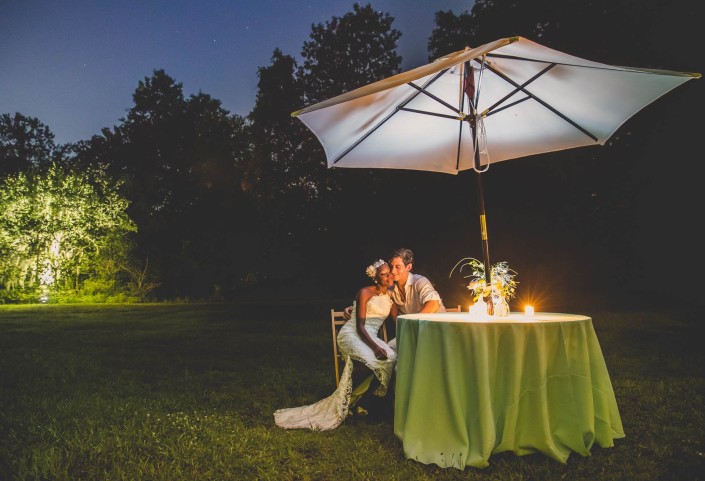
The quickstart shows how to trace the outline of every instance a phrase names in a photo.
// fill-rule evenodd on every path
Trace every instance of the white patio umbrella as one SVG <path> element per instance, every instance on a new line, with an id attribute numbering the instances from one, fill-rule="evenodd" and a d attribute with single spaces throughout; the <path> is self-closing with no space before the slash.
<path id="1" fill-rule="evenodd" d="M 615 66 L 590 61 L 551 49 L 521 37 L 511 37 L 450 54 L 425 65 L 359 88 L 292 113 L 314 133 L 324 148 L 329 168 L 380 168 L 422 170 L 454 174 L 471 168 L 482 174 L 492 163 L 537 154 L 590 145 L 603 145 L 623 123 L 640 110 L 667 92 L 700 74 Z M 485 272 L 489 283 L 490 264 L 481 175 L 477 175 Z"/>

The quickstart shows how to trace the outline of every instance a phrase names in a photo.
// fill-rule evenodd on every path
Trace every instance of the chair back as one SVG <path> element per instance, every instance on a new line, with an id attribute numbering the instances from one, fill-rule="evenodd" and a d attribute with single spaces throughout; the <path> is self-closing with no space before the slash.
<path id="1" fill-rule="evenodd" d="M 457 305 L 457 307 L 446 308 L 446 312 L 461 312 L 461 306 L 459 305 Z"/>
<path id="2" fill-rule="evenodd" d="M 330 310 L 331 319 L 332 339 L 333 346 L 334 366 L 335 370 L 336 388 L 339 384 L 340 377 L 339 364 L 339 359 L 340 355 L 338 351 L 337 336 L 339 330 L 346 322 L 343 316 L 343 311 L 337 311 L 334 309 Z"/>

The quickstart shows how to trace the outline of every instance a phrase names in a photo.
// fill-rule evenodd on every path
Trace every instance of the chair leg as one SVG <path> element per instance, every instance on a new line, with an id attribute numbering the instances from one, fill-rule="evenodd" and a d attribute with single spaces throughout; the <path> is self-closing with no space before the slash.
<path id="1" fill-rule="evenodd" d="M 336 388 L 339 386 L 340 378 L 338 359 L 337 353 L 334 353 L 334 363 L 336 382 Z"/>

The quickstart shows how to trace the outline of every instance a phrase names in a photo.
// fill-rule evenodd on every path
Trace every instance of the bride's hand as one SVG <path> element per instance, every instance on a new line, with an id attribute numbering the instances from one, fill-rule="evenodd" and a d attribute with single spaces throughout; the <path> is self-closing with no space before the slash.
<path id="1" fill-rule="evenodd" d="M 382 347 L 378 346 L 376 346 L 373 350 L 376 358 L 380 360 L 384 360 L 388 359 L 387 353 L 386 352 Z"/>
<path id="2" fill-rule="evenodd" d="M 346 320 L 350 320 L 352 316 L 353 305 L 348 307 L 346 307 L 343 312 L 343 318 Z"/>

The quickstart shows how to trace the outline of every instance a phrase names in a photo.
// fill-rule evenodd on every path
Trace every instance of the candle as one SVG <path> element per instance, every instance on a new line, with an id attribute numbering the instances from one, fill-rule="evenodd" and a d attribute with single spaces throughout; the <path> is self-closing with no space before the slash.
<path id="1" fill-rule="evenodd" d="M 525 308 L 525 315 L 528 316 L 533 317 L 534 315 L 534 307 L 530 305 L 526 305 Z"/>

